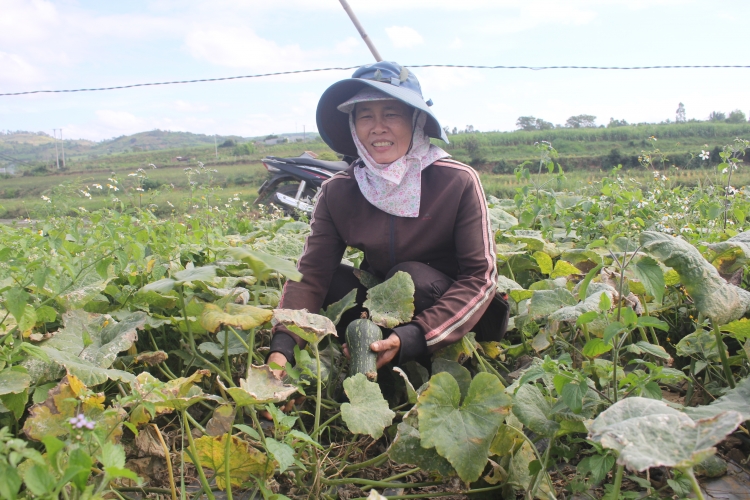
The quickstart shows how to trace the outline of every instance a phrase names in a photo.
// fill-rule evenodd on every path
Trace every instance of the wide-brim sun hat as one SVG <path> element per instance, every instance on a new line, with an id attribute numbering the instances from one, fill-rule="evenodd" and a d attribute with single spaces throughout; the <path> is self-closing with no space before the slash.
<path id="1" fill-rule="evenodd" d="M 366 65 L 356 69 L 351 78 L 334 83 L 324 92 L 319 101 L 316 114 L 318 131 L 324 142 L 336 152 L 350 156 L 359 156 L 351 134 L 348 114 L 339 110 L 338 106 L 347 101 L 365 87 L 368 86 L 380 91 L 389 96 L 424 112 L 427 118 L 424 130 L 429 137 L 440 139 L 447 143 L 449 142 L 447 136 L 430 108 L 433 102 L 424 100 L 419 82 L 414 74 L 406 68 L 394 62 L 380 62 Z"/>

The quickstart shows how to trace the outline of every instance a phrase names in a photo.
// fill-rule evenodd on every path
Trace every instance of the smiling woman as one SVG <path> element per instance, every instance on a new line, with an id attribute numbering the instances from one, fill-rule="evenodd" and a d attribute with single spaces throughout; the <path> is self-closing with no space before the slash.
<path id="1" fill-rule="evenodd" d="M 310 233 L 298 267 L 303 276 L 301 282 L 286 282 L 280 308 L 316 311 L 337 301 L 356 288 L 358 305 L 345 313 L 338 325 L 340 339 L 349 324 L 360 316 L 367 289 L 359 281 L 352 268 L 340 262 L 347 245 L 363 250 L 365 258 L 360 267 L 383 281 L 402 271 L 409 274 L 414 284 L 414 317 L 409 323 L 384 331 L 383 340 L 366 341 L 377 356 L 377 369 L 391 362 L 399 364 L 414 360 L 429 366 L 429 354 L 460 339 L 472 329 L 480 340 L 499 340 L 506 331 L 508 308 L 504 299 L 495 293 L 496 258 L 484 194 L 476 172 L 469 167 L 449 159 L 448 153 L 430 142 L 430 137 L 448 141 L 423 95 L 418 81 L 412 72 L 396 63 L 380 62 L 357 69 L 351 78 L 336 83 L 327 89 L 318 103 L 317 120 L 320 135 L 333 150 L 354 158 L 349 168 L 324 183 L 313 214 Z M 281 366 L 292 359 L 295 345 L 303 346 L 305 341 L 281 325 L 277 325 L 268 360 Z"/>

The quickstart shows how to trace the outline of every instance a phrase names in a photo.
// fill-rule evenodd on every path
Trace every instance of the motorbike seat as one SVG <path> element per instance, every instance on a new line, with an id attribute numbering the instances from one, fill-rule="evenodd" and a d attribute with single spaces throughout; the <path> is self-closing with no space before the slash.
<path id="1" fill-rule="evenodd" d="M 320 160 L 304 157 L 298 157 L 282 158 L 269 156 L 268 158 L 274 160 L 297 165 L 304 165 L 316 167 L 332 171 L 344 171 L 349 167 L 349 163 L 342 161 L 334 161 Z"/>

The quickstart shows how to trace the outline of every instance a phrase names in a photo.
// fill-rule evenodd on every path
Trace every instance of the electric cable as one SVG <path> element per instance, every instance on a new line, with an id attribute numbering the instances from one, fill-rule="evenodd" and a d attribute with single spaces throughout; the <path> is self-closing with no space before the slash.
<path id="1" fill-rule="evenodd" d="M 571 65 L 549 66 L 530 66 L 526 65 L 510 66 L 464 65 L 442 64 L 423 64 L 419 65 L 404 65 L 408 68 L 459 68 L 478 69 L 511 70 L 524 69 L 533 71 L 571 69 L 576 70 L 647 70 L 670 69 L 750 69 L 750 65 L 667 65 L 645 66 L 583 66 Z M 359 66 L 321 68 L 235 76 L 159 82 L 140 83 L 107 87 L 48 90 L 39 90 L 4 93 L 0 93 L 0 97 L 47 93 L 69 93 L 102 91 L 124 89 L 140 87 L 211 82 L 268 77 L 273 76 L 355 69 Z"/>

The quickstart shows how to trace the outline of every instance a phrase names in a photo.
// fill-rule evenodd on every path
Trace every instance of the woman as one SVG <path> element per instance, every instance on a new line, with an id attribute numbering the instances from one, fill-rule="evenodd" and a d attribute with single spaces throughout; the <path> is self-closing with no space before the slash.
<path id="1" fill-rule="evenodd" d="M 507 324 L 507 302 L 496 296 L 496 259 L 484 194 L 476 171 L 451 159 L 445 151 L 430 143 L 430 136 L 449 142 L 421 92 L 420 84 L 410 71 L 393 62 L 380 62 L 357 69 L 350 79 L 339 81 L 327 89 L 317 105 L 317 126 L 322 139 L 336 152 L 357 158 L 346 171 L 338 174 L 324 183 L 311 220 L 311 230 L 297 268 L 303 275 L 301 282 L 286 282 L 279 307 L 316 312 L 357 288 L 357 304 L 362 304 L 367 293 L 354 274 L 353 269 L 340 263 L 347 245 L 364 251 L 362 268 L 384 280 L 401 270 L 409 273 L 416 285 L 414 320 L 387 332 L 384 339 L 370 345 L 378 353 L 377 368 L 395 360 L 399 365 L 413 359 L 429 365 L 429 354 L 462 338 L 468 331 L 475 331 L 479 340 L 500 340 Z M 282 366 L 293 357 L 294 345 L 304 346 L 303 340 L 282 327 L 276 326 L 268 360 Z M 362 312 L 361 306 L 347 312 L 339 324 L 340 332 Z"/>

